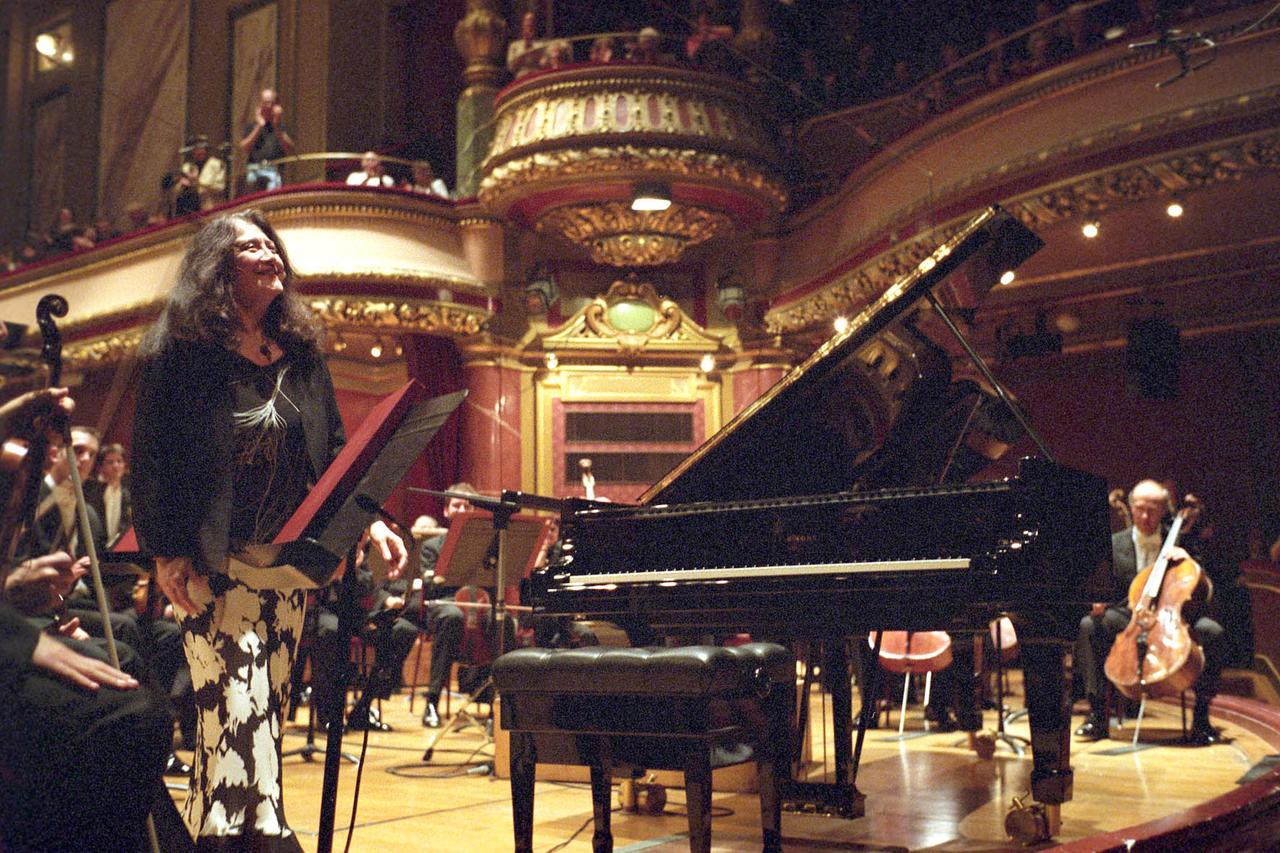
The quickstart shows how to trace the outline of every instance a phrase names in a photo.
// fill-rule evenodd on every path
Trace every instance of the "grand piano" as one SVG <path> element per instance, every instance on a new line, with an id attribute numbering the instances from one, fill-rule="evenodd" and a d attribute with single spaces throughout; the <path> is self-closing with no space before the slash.
<path id="1" fill-rule="evenodd" d="M 963 338 L 960 325 L 1004 271 L 1013 269 L 1041 246 L 1039 239 L 1008 213 L 993 206 L 962 227 L 834 336 L 631 505 L 570 504 L 562 514 L 563 557 L 531 577 L 529 592 L 536 612 L 647 624 L 668 637 L 745 632 L 766 638 L 831 642 L 879 629 L 978 631 L 999 613 L 1013 618 L 1021 641 L 1033 755 L 1032 794 L 1053 808 L 1071 798 L 1070 715 L 1063 656 L 1090 601 L 1110 600 L 1110 533 L 1105 481 L 1055 463 L 1014 403 Z M 852 761 L 851 698 L 836 691 L 835 782 L 816 784 L 794 779 L 783 796 L 797 805 L 855 817 L 864 811 Z M 980 474 L 1027 430 L 1042 452 L 1019 463 L 1016 476 L 981 482 Z M 964 351 L 973 357 L 977 378 L 963 378 L 953 366 Z"/>

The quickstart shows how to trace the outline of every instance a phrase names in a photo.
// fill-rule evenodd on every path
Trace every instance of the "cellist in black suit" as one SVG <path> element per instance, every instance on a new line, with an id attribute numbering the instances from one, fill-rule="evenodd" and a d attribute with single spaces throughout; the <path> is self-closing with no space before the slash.
<path id="1" fill-rule="evenodd" d="M 1127 598 L 1129 586 L 1138 573 L 1154 564 L 1169 528 L 1166 517 L 1170 510 L 1169 490 L 1154 480 L 1146 479 L 1135 485 L 1128 499 L 1133 524 L 1113 535 L 1113 573 L 1118 587 L 1127 597 L 1118 602 L 1094 604 L 1090 613 L 1082 619 L 1077 647 L 1078 668 L 1081 672 L 1090 706 L 1089 718 L 1075 731 L 1078 736 L 1094 740 L 1107 738 L 1109 721 L 1105 705 L 1105 683 L 1104 664 L 1115 639 L 1128 625 L 1133 616 Z M 1191 637 L 1204 649 L 1205 667 L 1195 685 L 1196 697 L 1190 741 L 1198 746 L 1222 742 L 1222 734 L 1209 723 L 1209 703 L 1217 693 L 1225 656 L 1224 628 L 1210 616 L 1200 615 L 1190 626 Z M 1201 564 L 1197 539 L 1185 532 L 1173 556 L 1190 556 Z"/>

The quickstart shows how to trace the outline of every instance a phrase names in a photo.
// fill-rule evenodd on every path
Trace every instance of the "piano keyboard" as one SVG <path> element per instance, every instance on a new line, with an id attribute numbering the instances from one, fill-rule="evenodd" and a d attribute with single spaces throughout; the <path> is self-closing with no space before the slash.
<path id="1" fill-rule="evenodd" d="M 765 566 L 723 567 L 653 571 L 586 574 L 572 577 L 566 585 L 574 588 L 591 585 L 679 582 L 684 581 L 712 581 L 743 578 L 768 578 L 792 576 L 828 576 L 848 574 L 905 571 L 929 571 L 962 570 L 970 568 L 969 558 L 947 558 L 833 563 Z"/>

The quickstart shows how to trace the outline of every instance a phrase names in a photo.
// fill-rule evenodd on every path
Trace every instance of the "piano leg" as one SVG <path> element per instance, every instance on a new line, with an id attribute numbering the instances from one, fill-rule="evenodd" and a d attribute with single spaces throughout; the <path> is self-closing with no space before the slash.
<path id="1" fill-rule="evenodd" d="M 1031 745 L 1033 753 L 1033 768 L 1031 778 L 1032 794 L 1035 800 L 1050 806 L 1059 805 L 1072 799 L 1073 773 L 1070 766 L 1070 702 L 1069 685 L 1065 677 L 1064 658 L 1067 644 L 1058 640 L 1046 639 L 1028 640 L 1022 647 L 1026 700 L 1031 731 Z"/>
<path id="2" fill-rule="evenodd" d="M 804 811 L 814 810 L 850 819 L 861 817 L 865 815 L 865 796 L 856 788 L 856 767 L 853 744 L 853 710 L 849 652 L 844 638 L 815 643 L 809 650 L 809 670 L 818 659 L 824 670 L 822 681 L 832 695 L 832 725 L 835 780 L 830 783 L 811 783 L 788 777 L 782 780 L 782 800 L 790 807 L 797 807 Z M 801 732 L 807 731 L 807 703 L 802 699 L 800 704 L 806 716 L 800 720 Z M 801 753 L 798 749 L 793 757 L 797 765 Z M 809 683 L 807 678 L 804 688 L 807 694 Z"/>
<path id="3" fill-rule="evenodd" d="M 536 762 L 536 751 L 534 735 L 522 732 L 512 732 L 510 736 L 510 782 L 512 791 L 514 836 L 516 853 L 532 853 L 534 795 Z"/>

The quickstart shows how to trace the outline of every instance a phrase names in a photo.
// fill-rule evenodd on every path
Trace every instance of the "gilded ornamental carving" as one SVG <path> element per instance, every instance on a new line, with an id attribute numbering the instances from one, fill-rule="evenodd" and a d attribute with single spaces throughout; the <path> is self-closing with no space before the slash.
<path id="1" fill-rule="evenodd" d="M 655 350 L 696 353 L 714 352 L 721 347 L 721 338 L 705 330 L 686 315 L 674 300 L 659 295 L 651 284 L 632 275 L 614 282 L 605 294 L 599 295 L 557 329 L 551 330 L 540 337 L 541 348 L 547 351 L 610 350 L 629 355 Z"/>

